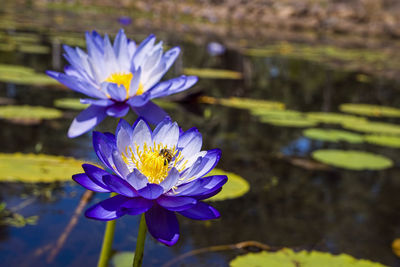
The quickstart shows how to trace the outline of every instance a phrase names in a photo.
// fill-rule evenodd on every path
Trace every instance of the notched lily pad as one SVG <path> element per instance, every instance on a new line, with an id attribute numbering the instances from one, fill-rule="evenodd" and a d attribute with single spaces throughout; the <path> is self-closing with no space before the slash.
<path id="1" fill-rule="evenodd" d="M 26 124 L 35 124 L 39 123 L 43 120 L 48 119 L 56 119 L 62 117 L 62 112 L 56 109 L 38 106 L 27 106 L 29 105 L 19 106 L 10 105 L 8 106 L 0 106 L 0 118 L 5 119 L 11 121 L 15 123 Z"/>
<path id="2" fill-rule="evenodd" d="M 363 136 L 358 134 L 346 131 L 333 129 L 329 129 L 311 128 L 312 129 L 307 129 L 303 131 L 304 136 L 308 138 L 317 140 L 333 142 L 338 142 L 343 141 L 351 143 L 362 143 L 363 141 Z"/>
<path id="3" fill-rule="evenodd" d="M 365 104 L 360 104 L 346 103 L 348 104 L 344 104 L 340 105 L 339 109 L 343 112 L 356 114 L 369 116 L 374 117 L 400 117 L 400 109 L 392 107 L 386 106 L 375 105 Z"/>
<path id="4" fill-rule="evenodd" d="M 85 109 L 90 105 L 88 104 L 84 104 L 80 103 L 80 99 L 76 98 L 62 98 L 60 99 L 56 99 L 54 102 L 54 106 L 58 108 L 69 109 L 77 110 L 81 110 Z"/>
<path id="5" fill-rule="evenodd" d="M 334 124 L 340 124 L 346 122 L 350 123 L 361 122 L 365 122 L 366 120 L 365 118 L 351 115 L 337 113 L 319 112 L 309 112 L 306 116 L 321 123 Z"/>
<path id="6" fill-rule="evenodd" d="M 327 150 L 321 149 L 323 150 L 317 150 L 312 153 L 312 157 L 316 160 L 324 163 L 329 165 L 341 168 L 353 170 L 380 170 L 388 168 L 393 165 L 393 161 L 390 159 L 384 156 L 362 151 L 348 150 L 349 151 L 344 150 L 326 149 Z"/>
<path id="7" fill-rule="evenodd" d="M 217 175 L 225 175 L 229 178 L 228 179 L 227 183 L 223 186 L 222 190 L 216 195 L 206 200 L 213 201 L 217 201 L 229 199 L 237 198 L 242 196 L 248 192 L 250 187 L 249 183 L 243 178 L 236 174 L 228 172 L 218 169 L 213 169 L 208 175 L 208 176 Z"/>
<path id="8" fill-rule="evenodd" d="M 368 135 L 364 136 L 365 141 L 372 144 L 383 146 L 391 147 L 396 148 L 400 148 L 400 137 L 396 136 L 385 135 L 371 134 L 373 135 Z"/>
<path id="9" fill-rule="evenodd" d="M 118 252 L 113 255 L 111 259 L 112 266 L 115 267 L 131 267 L 133 263 L 134 254 L 133 252 L 125 251 L 121 251 L 123 252 Z"/>
<path id="10" fill-rule="evenodd" d="M 35 183 L 42 182 L 49 183 L 59 181 L 70 181 L 73 174 L 82 173 L 83 171 L 81 165 L 85 162 L 71 158 L 65 157 L 40 154 L 24 154 L 20 153 L 10 154 L 6 154 L 0 153 L 0 181 L 5 182 L 14 182 L 16 181 L 28 183 Z"/>
<path id="11" fill-rule="evenodd" d="M 220 79 L 242 79 L 242 73 L 230 70 L 216 69 L 212 69 L 206 68 L 202 69 L 194 68 L 185 68 L 182 72 L 186 75 L 193 75 L 197 76 L 201 78 Z"/>
<path id="12" fill-rule="evenodd" d="M 326 252 L 312 251 L 311 252 L 305 251 L 295 252 L 290 249 L 285 248 L 275 252 L 271 252 L 249 253 L 244 255 L 238 256 L 230 262 L 230 267 L 253 267 L 268 266 L 291 267 L 301 267 L 322 266 L 326 267 L 335 266 L 373 267 L 384 267 L 385 265 L 367 260 L 357 259 L 349 255 L 345 254 L 334 255 Z"/>
<path id="13" fill-rule="evenodd" d="M 400 135 L 400 125 L 388 123 L 380 122 L 375 122 L 365 121 L 367 122 L 354 123 L 350 123 L 346 122 L 342 124 L 342 127 L 346 129 L 369 133 L 374 133 L 390 135 Z"/>

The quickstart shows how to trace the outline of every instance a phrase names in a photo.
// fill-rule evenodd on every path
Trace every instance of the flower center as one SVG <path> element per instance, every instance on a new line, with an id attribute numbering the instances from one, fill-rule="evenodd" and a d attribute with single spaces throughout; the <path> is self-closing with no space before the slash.
<path id="1" fill-rule="evenodd" d="M 176 150 L 175 147 L 173 149 L 169 149 L 161 144 L 162 143 L 152 146 L 148 146 L 145 142 L 142 149 L 137 145 L 136 146 L 135 154 L 130 145 L 127 147 L 125 153 L 122 153 L 122 157 L 125 163 L 130 167 L 138 169 L 142 174 L 146 176 L 149 182 L 157 184 L 161 183 L 168 175 L 169 171 L 172 167 L 175 167 L 178 162 L 182 160 L 181 153 Z M 130 151 L 130 155 L 128 156 L 128 150 Z"/>
<path id="2" fill-rule="evenodd" d="M 104 81 L 117 84 L 119 86 L 123 85 L 126 91 L 126 98 L 129 98 L 129 90 L 132 78 L 133 78 L 133 74 L 131 73 L 113 73 Z M 140 95 L 144 92 L 142 83 L 139 83 L 139 87 L 135 95 Z"/>

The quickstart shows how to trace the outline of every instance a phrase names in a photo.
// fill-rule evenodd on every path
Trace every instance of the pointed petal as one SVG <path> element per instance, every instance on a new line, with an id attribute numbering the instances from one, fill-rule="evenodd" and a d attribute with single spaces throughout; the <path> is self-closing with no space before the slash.
<path id="1" fill-rule="evenodd" d="M 142 197 L 148 199 L 157 199 L 163 192 L 163 188 L 160 186 L 161 185 L 148 183 L 147 186 L 137 191 L 138 194 Z"/>
<path id="2" fill-rule="evenodd" d="M 91 180 L 86 174 L 82 173 L 81 174 L 77 174 L 72 176 L 72 179 L 79 184 L 89 190 L 96 192 L 110 192 L 110 190 L 104 188 L 98 185 Z"/>
<path id="3" fill-rule="evenodd" d="M 83 134 L 93 128 L 98 124 L 106 117 L 105 109 L 106 108 L 93 105 L 91 105 L 86 109 L 81 112 L 73 121 L 68 131 L 68 136 L 69 138 L 73 138 Z"/>
<path id="4" fill-rule="evenodd" d="M 109 198 L 98 203 L 86 210 L 85 215 L 87 217 L 93 219 L 105 221 L 113 220 L 118 218 L 124 215 L 125 214 L 121 209 L 121 205 L 128 201 L 130 199 L 126 197 L 121 195 L 118 195 L 111 198 Z"/>
<path id="5" fill-rule="evenodd" d="M 147 211 L 148 210 L 154 205 L 154 202 L 152 200 L 148 200 L 140 197 L 136 197 L 130 199 L 122 205 L 122 211 L 130 215 L 137 215 Z"/>
<path id="6" fill-rule="evenodd" d="M 120 118 L 118 117 L 123 117 L 128 113 L 129 109 L 129 105 L 128 105 L 124 103 L 115 103 L 114 105 L 110 106 L 106 109 L 106 114 L 109 116 L 115 117 Z"/>
<path id="7" fill-rule="evenodd" d="M 148 180 L 147 177 L 142 174 L 139 170 L 135 169 L 132 170 L 134 171 L 127 176 L 127 180 L 134 189 L 139 190 L 143 188 L 148 184 Z"/>
<path id="8" fill-rule="evenodd" d="M 117 194 L 123 195 L 127 197 L 133 197 L 137 196 L 137 195 L 133 187 L 125 180 L 117 176 L 113 175 L 107 175 L 103 177 L 103 179 L 104 183 L 114 192 L 119 193 Z"/>
<path id="9" fill-rule="evenodd" d="M 175 214 L 172 212 L 164 209 L 158 205 L 155 205 L 145 213 L 146 223 L 150 234 L 156 239 L 160 242 L 168 246 L 172 246 L 178 241 L 179 237 L 179 224 Z"/>
<path id="10" fill-rule="evenodd" d="M 172 196 L 161 196 L 161 197 L 157 199 L 157 203 L 161 206 L 168 210 L 173 211 L 181 211 L 194 207 L 194 206 L 197 202 L 197 200 L 193 198 L 189 197 L 187 197 L 181 196 L 183 197 L 176 196 L 178 197 Z"/>
<path id="11" fill-rule="evenodd" d="M 140 149 L 142 149 L 144 144 L 151 145 L 152 143 L 151 130 L 149 126 L 146 121 L 145 122 L 142 118 L 138 118 L 134 125 L 132 136 L 132 144 L 135 145 L 131 148 L 136 151 L 136 145 L 140 147 Z"/>
<path id="12" fill-rule="evenodd" d="M 140 116 L 141 116 L 146 119 L 149 123 L 156 124 L 157 124 L 165 118 L 165 117 L 169 115 L 162 109 L 155 104 L 150 101 L 149 100 L 146 104 L 140 107 L 132 107 L 133 111 L 134 111 Z"/>
<path id="13" fill-rule="evenodd" d="M 86 175 L 95 183 L 99 186 L 103 188 L 109 189 L 109 188 L 103 181 L 103 176 L 108 175 L 110 174 L 102 169 L 90 164 L 83 164 L 82 167 L 84 170 Z"/>
<path id="14" fill-rule="evenodd" d="M 195 206 L 189 209 L 183 210 L 185 211 L 180 211 L 179 213 L 188 218 L 198 220 L 206 220 L 219 218 L 220 216 L 219 212 L 216 209 L 209 205 L 203 202 L 198 202 Z"/>
<path id="15" fill-rule="evenodd" d="M 153 132 L 153 141 L 157 144 L 161 143 L 169 148 L 173 148 L 174 146 L 176 147 L 178 142 L 179 136 L 179 127 L 176 122 L 171 123 L 171 119 L 167 118 L 157 125 Z"/>
<path id="16" fill-rule="evenodd" d="M 173 186 L 175 186 L 179 179 L 179 171 L 175 168 L 173 167 L 169 172 L 167 177 L 160 183 L 160 187 L 161 185 L 164 189 L 164 192 L 166 192 L 170 190 Z"/>
<path id="17" fill-rule="evenodd" d="M 95 152 L 97 156 L 103 164 L 105 164 L 108 168 L 113 169 L 114 169 L 114 163 L 112 159 L 112 153 L 115 148 L 115 137 L 111 138 L 104 134 L 99 132 L 94 131 L 93 134 L 93 145 Z"/>
<path id="18" fill-rule="evenodd" d="M 182 150 L 181 151 L 183 158 L 188 158 L 194 155 L 200 151 L 202 146 L 202 136 L 200 132 L 199 132 L 197 128 L 192 128 L 180 135 L 177 148 Z"/>

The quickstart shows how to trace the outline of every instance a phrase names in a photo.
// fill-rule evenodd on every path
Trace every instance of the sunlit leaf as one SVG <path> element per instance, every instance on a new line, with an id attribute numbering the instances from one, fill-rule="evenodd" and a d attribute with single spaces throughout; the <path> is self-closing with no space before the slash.
<path id="1" fill-rule="evenodd" d="M 46 107 L 36 106 L 27 106 L 29 105 L 19 106 L 10 105 L 6 106 L 0 106 L 0 118 L 6 119 L 18 123 L 29 124 L 34 123 L 32 124 L 38 123 L 42 120 L 47 119 L 54 119 L 62 117 L 62 112 L 56 109 Z"/>
<path id="2" fill-rule="evenodd" d="M 183 73 L 186 75 L 193 75 L 197 76 L 201 78 L 218 79 L 241 79 L 242 77 L 242 73 L 230 70 L 216 69 L 212 69 L 206 68 L 202 69 L 192 68 L 184 68 Z"/>
<path id="3" fill-rule="evenodd" d="M 400 257 L 400 238 L 395 238 L 397 239 L 393 240 L 392 245 L 392 250 L 394 254 L 398 257 Z"/>
<path id="4" fill-rule="evenodd" d="M 319 123 L 311 119 L 307 119 L 306 117 L 287 117 L 283 116 L 279 117 L 266 116 L 264 117 L 260 117 L 260 121 L 263 123 L 272 124 L 270 125 L 285 127 L 299 127 L 297 128 L 311 127 L 315 126 Z"/>
<path id="5" fill-rule="evenodd" d="M 6 154 L 0 153 L 0 181 L 4 182 L 7 181 L 13 182 L 17 181 L 29 183 L 47 182 L 45 183 L 60 181 L 70 181 L 72 174 L 83 173 L 81 165 L 85 162 L 67 157 L 38 154 L 23 154 L 19 153 L 11 154 Z"/>
<path id="6" fill-rule="evenodd" d="M 307 116 L 312 119 L 322 123 L 333 124 L 340 124 L 346 122 L 352 123 L 357 122 L 365 122 L 366 120 L 365 118 L 351 115 L 337 113 L 319 112 L 311 112 L 307 113 Z"/>
<path id="7" fill-rule="evenodd" d="M 82 110 L 88 107 L 90 105 L 88 104 L 84 104 L 80 103 L 80 99 L 76 98 L 62 98 L 60 99 L 56 99 L 54 102 L 54 106 L 58 108 L 68 109 L 81 110 Z"/>
<path id="8" fill-rule="evenodd" d="M 332 166 L 353 170 L 379 170 L 388 168 L 392 166 L 393 164 L 392 160 L 384 156 L 362 151 L 348 150 L 349 151 L 343 150 L 328 149 L 324 150 L 317 150 L 312 153 L 312 157 L 316 160 Z"/>
<path id="9" fill-rule="evenodd" d="M 112 266 L 115 267 L 131 267 L 133 263 L 134 254 L 133 252 L 125 251 L 121 251 L 123 252 L 118 252 L 113 255 L 111 259 Z"/>
<path id="10" fill-rule="evenodd" d="M 242 196 L 248 192 L 250 187 L 249 183 L 243 178 L 236 174 L 228 172 L 218 169 L 214 169 L 206 176 L 219 175 L 225 175 L 229 178 L 228 179 L 227 183 L 223 186 L 222 190 L 216 195 L 206 200 L 214 201 L 217 201 L 229 199 L 237 198 Z"/>
<path id="11" fill-rule="evenodd" d="M 50 53 L 50 48 L 46 46 L 38 45 L 21 45 L 20 47 L 19 45 L 18 51 L 25 53 L 34 54 L 46 54 Z"/>
<path id="12" fill-rule="evenodd" d="M 264 100 L 257 99 L 241 98 L 234 97 L 228 98 L 220 98 L 220 99 L 207 96 L 199 97 L 199 102 L 203 103 L 212 104 L 217 104 L 225 106 L 230 107 L 241 109 L 256 110 L 281 110 L 285 109 L 285 105 L 280 102 Z"/>
<path id="13" fill-rule="evenodd" d="M 342 124 L 342 127 L 347 129 L 352 130 L 369 133 L 374 133 L 392 135 L 400 135 L 400 125 L 388 123 L 380 122 L 372 122 L 369 121 L 365 122 L 355 123 L 350 123 L 346 122 Z"/>
<path id="14" fill-rule="evenodd" d="M 34 85 L 38 86 L 41 85 L 49 85 L 58 84 L 57 80 L 52 79 L 46 75 L 41 73 L 37 73 L 32 69 L 27 67 L 14 65 L 8 65 L 0 64 L 0 82 L 4 82 L 17 84 Z"/>
<path id="15" fill-rule="evenodd" d="M 280 267 L 329 267 L 343 266 L 366 267 L 384 267 L 385 265 L 367 260 L 357 259 L 349 255 L 345 254 L 334 255 L 326 252 L 312 251 L 311 252 L 305 251 L 295 252 L 290 249 L 285 248 L 275 252 L 268 252 L 264 251 L 259 253 L 249 253 L 244 255 L 238 256 L 230 262 L 230 267 L 259 267 L 263 266 Z"/>
<path id="16" fill-rule="evenodd" d="M 294 118 L 298 119 L 299 118 L 303 119 L 304 116 L 302 112 L 297 111 L 293 110 L 271 110 L 260 108 L 255 108 L 250 110 L 251 114 L 258 116 L 265 117 L 287 118 Z"/>
<path id="17" fill-rule="evenodd" d="M 365 104 L 359 104 L 347 103 L 349 104 L 344 104 L 340 105 L 339 109 L 344 112 L 375 117 L 400 117 L 400 109 L 392 107 L 386 106 L 375 105 Z"/>
<path id="18" fill-rule="evenodd" d="M 383 146 L 398 148 L 400 148 L 400 137 L 396 136 L 384 135 L 372 134 L 374 135 L 367 135 L 364 137 L 365 141 L 369 143 L 378 145 Z"/>
<path id="19" fill-rule="evenodd" d="M 307 129 L 303 131 L 304 136 L 308 137 L 308 138 L 317 140 L 333 142 L 338 142 L 343 141 L 351 143 L 362 143 L 363 141 L 363 136 L 358 134 L 346 131 L 333 129 L 329 129 L 311 128 L 312 129 Z"/>

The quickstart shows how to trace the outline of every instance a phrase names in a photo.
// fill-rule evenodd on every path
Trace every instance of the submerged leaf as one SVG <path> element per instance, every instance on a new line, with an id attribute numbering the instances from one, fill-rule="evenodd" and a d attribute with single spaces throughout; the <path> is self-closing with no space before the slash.
<path id="1" fill-rule="evenodd" d="M 90 105 L 88 104 L 84 104 L 80 103 L 80 99 L 76 98 L 63 98 L 59 99 L 56 99 L 54 102 L 54 106 L 60 108 L 67 109 L 82 110 L 88 107 Z"/>
<path id="2" fill-rule="evenodd" d="M 392 166 L 393 164 L 392 160 L 384 156 L 362 151 L 349 150 L 347 151 L 343 150 L 327 149 L 323 149 L 321 150 L 317 150 L 312 153 L 312 157 L 316 160 L 332 166 L 353 170 L 379 170 L 388 168 Z"/>
<path id="3" fill-rule="evenodd" d="M 227 183 L 223 186 L 221 192 L 220 192 L 216 195 L 208 199 L 210 201 L 217 201 L 229 199 L 237 198 L 242 196 L 248 192 L 250 187 L 249 183 L 243 178 L 236 174 L 228 172 L 218 169 L 213 169 L 208 175 L 208 176 L 217 175 L 225 175 L 229 178 L 228 179 Z"/>
<path id="4" fill-rule="evenodd" d="M 7 106 L 0 106 L 0 118 L 6 119 L 16 123 L 28 124 L 32 124 L 39 123 L 45 119 L 54 119 L 62 117 L 62 112 L 56 109 L 38 106 L 27 106 L 29 105 L 22 106 L 18 106 L 11 105 Z"/>
<path id="5" fill-rule="evenodd" d="M 375 105 L 365 104 L 360 104 L 346 103 L 348 104 L 344 104 L 340 105 L 339 109 L 344 112 L 375 117 L 400 117 L 400 109 L 392 107 L 386 106 Z"/>
<path id="6" fill-rule="evenodd" d="M 334 255 L 326 252 L 312 251 L 311 252 L 305 251 L 295 252 L 290 249 L 285 248 L 275 252 L 268 252 L 264 251 L 259 253 L 249 253 L 244 255 L 238 256 L 230 262 L 230 267 L 259 267 L 264 266 L 295 267 L 309 267 L 313 266 L 317 267 L 342 266 L 369 267 L 384 267 L 384 265 L 367 260 L 357 259 L 349 255 L 345 254 Z"/>
<path id="7" fill-rule="evenodd" d="M 373 144 L 390 147 L 399 148 L 400 148 L 400 137 L 396 136 L 384 135 L 372 134 L 374 135 L 366 135 L 364 138 L 366 142 Z"/>
<path id="8" fill-rule="evenodd" d="M 242 73 L 230 70 L 216 69 L 212 69 L 206 68 L 202 69 L 194 68 L 185 68 L 182 72 L 186 75 L 193 75 L 197 76 L 201 78 L 220 79 L 241 79 L 242 77 Z"/>
<path id="9" fill-rule="evenodd" d="M 319 112 L 310 112 L 306 114 L 308 117 L 321 123 L 325 123 L 330 124 L 328 123 L 335 124 L 340 124 L 346 122 L 350 123 L 361 122 L 365 122 L 366 120 L 365 118 L 351 115 L 337 113 Z"/>
<path id="10" fill-rule="evenodd" d="M 303 131 L 304 136 L 309 138 L 312 139 L 324 141 L 337 142 L 343 141 L 351 143 L 362 143 L 363 141 L 363 136 L 358 134 L 346 131 L 333 129 L 329 129 L 311 128 L 312 129 L 307 129 Z"/>
<path id="11" fill-rule="evenodd" d="M 47 183 L 59 181 L 70 181 L 72 174 L 81 173 L 82 169 L 81 165 L 85 162 L 71 158 L 59 156 L 45 155 L 41 154 L 37 155 L 33 154 L 24 154 L 20 153 L 10 154 L 6 154 L 0 153 L 0 181 L 2 182 L 6 181 L 13 182 L 17 181 L 31 183 L 45 182 Z"/>

